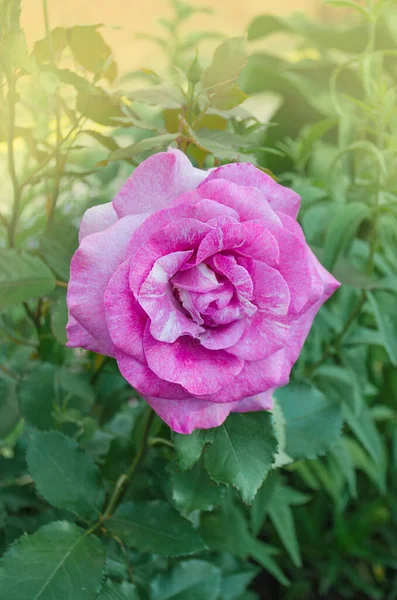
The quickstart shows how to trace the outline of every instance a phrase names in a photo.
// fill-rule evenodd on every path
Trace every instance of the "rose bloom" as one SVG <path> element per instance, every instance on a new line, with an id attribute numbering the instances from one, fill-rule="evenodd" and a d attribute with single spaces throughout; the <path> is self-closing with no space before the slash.
<path id="1" fill-rule="evenodd" d="M 311 251 L 296 220 L 300 198 L 295 192 L 278 184 L 268 175 L 248 163 L 225 165 L 207 172 L 193 167 L 187 157 L 178 150 L 170 149 L 151 157 L 138 166 L 112 202 L 91 208 L 84 214 L 80 229 L 80 244 L 72 260 L 67 298 L 69 317 L 67 328 L 68 346 L 85 348 L 115 358 L 123 376 L 145 399 L 162 419 L 176 432 L 189 433 L 195 429 L 219 426 L 231 412 L 246 412 L 272 408 L 272 392 L 289 381 L 290 371 L 298 357 L 317 310 L 340 284 L 321 265 Z"/>

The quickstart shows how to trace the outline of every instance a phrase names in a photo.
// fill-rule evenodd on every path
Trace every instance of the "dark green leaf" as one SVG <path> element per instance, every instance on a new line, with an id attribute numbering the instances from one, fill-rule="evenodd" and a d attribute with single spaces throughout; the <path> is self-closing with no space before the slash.
<path id="1" fill-rule="evenodd" d="M 94 600 L 99 592 L 105 561 L 105 552 L 99 540 L 92 536 L 85 536 L 84 532 L 71 523 L 65 522 L 55 522 L 43 527 L 32 536 L 23 536 L 19 541 L 5 556 L 0 567 L 0 600 L 50 600 L 68 598 L 68 600 Z"/>
<path id="2" fill-rule="evenodd" d="M 50 503 L 57 507 L 71 511 L 87 519 L 93 519 L 99 516 L 104 500 L 105 493 L 101 483 L 100 473 L 89 455 L 82 450 L 75 441 L 56 432 L 39 433 L 34 434 L 29 446 L 27 457 L 29 470 L 41 495 Z"/>
<path id="3" fill-rule="evenodd" d="M 342 409 L 340 403 L 331 398 L 327 398 L 321 391 L 307 383 L 291 382 L 289 385 L 276 391 L 276 395 L 284 415 L 286 436 L 286 453 L 295 459 L 304 458 L 312 458 L 327 451 L 332 444 L 337 441 L 340 435 L 342 423 Z"/>
<path id="4" fill-rule="evenodd" d="M 170 572 L 159 575 L 155 578 L 151 585 L 151 600 L 216 600 L 220 594 L 221 574 L 220 570 L 208 562 L 196 560 L 187 560 L 180 563 Z"/>
<path id="5" fill-rule="evenodd" d="M 34 297 L 48 295 L 55 287 L 55 279 L 53 275 L 46 265 L 38 258 L 26 253 L 21 253 L 11 249 L 0 249 L 0 309 L 10 304 L 26 301 Z"/>
<path id="6" fill-rule="evenodd" d="M 173 493 L 173 499 L 178 509 L 183 511 L 188 514 L 195 510 L 210 510 L 221 502 L 225 491 L 224 486 L 218 486 L 209 476 L 204 467 L 203 461 L 199 460 L 190 471 L 181 471 L 174 465 L 171 472 L 171 476 Z"/>
<path id="7" fill-rule="evenodd" d="M 139 600 L 139 597 L 137 589 L 135 585 L 126 582 L 118 583 L 113 582 L 111 579 L 107 579 L 104 584 L 98 597 L 98 600 Z"/>
<path id="8" fill-rule="evenodd" d="M 368 292 L 368 297 L 370 301 L 379 330 L 382 336 L 384 346 L 393 365 L 397 367 L 397 295 L 390 292 L 384 291 L 376 291 L 372 292 Z"/>
<path id="9" fill-rule="evenodd" d="M 153 552 L 160 555 L 169 556 L 179 556 L 191 554 L 205 549 L 205 545 L 194 529 L 190 522 L 182 517 L 171 507 L 163 501 L 158 500 L 150 502 L 129 502 L 120 506 L 115 513 L 107 522 L 107 529 L 121 538 L 126 544 L 135 548 L 142 552 Z"/>
<path id="10" fill-rule="evenodd" d="M 301 567 L 301 558 L 299 544 L 296 533 L 293 515 L 290 504 L 290 497 L 288 492 L 288 488 L 282 485 L 278 485 L 274 490 L 269 503 L 268 508 L 269 516 L 281 540 L 296 567 Z"/>
<path id="11" fill-rule="evenodd" d="M 273 547 L 258 540 L 253 540 L 250 549 L 250 554 L 259 564 L 263 566 L 265 570 L 272 574 L 279 583 L 286 586 L 290 585 L 290 582 L 282 571 L 273 557 L 273 556 L 279 552 Z"/>
<path id="12" fill-rule="evenodd" d="M 235 486 L 239 491 L 244 502 L 249 503 L 254 499 L 256 493 L 273 464 L 277 448 L 277 442 L 273 431 L 270 414 L 264 411 L 259 413 L 231 414 L 222 426 L 214 429 L 196 432 L 190 435 L 176 436 L 176 447 L 181 468 L 189 468 L 197 459 L 205 445 L 209 444 L 204 453 L 204 464 L 211 477 L 216 481 Z"/>
<path id="13" fill-rule="evenodd" d="M 43 363 L 35 368 L 27 377 L 23 379 L 19 385 L 18 393 L 21 411 L 22 415 L 27 422 L 41 430 L 46 430 L 56 427 L 56 422 L 53 415 L 53 409 L 56 402 L 55 384 L 56 368 L 53 364 Z"/>
<path id="14" fill-rule="evenodd" d="M 6 437 L 12 430 L 17 423 L 20 417 L 20 413 L 16 391 L 16 382 L 7 378 L 0 378 L 0 439 Z"/>

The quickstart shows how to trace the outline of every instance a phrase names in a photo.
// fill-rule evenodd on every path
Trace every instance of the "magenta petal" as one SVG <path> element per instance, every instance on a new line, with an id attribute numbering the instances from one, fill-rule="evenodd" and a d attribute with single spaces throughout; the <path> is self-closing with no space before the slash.
<path id="1" fill-rule="evenodd" d="M 173 199 L 182 193 L 196 188 L 206 177 L 207 173 L 193 167 L 186 155 L 178 150 L 170 149 L 166 152 L 156 153 L 138 166 L 124 185 L 113 201 L 116 212 L 120 218 L 130 214 L 152 213 L 168 207 Z"/>
<path id="2" fill-rule="evenodd" d="M 156 260 L 162 256 L 175 252 L 190 250 L 194 250 L 200 243 L 204 237 L 213 228 L 194 219 L 184 218 L 170 223 L 161 229 L 152 234 L 150 238 L 134 255 L 134 260 L 131 266 L 130 277 L 130 286 L 136 296 L 138 294 L 141 286 L 149 274 Z"/>
<path id="3" fill-rule="evenodd" d="M 291 367 L 290 362 L 286 360 L 284 348 L 265 359 L 245 362 L 242 371 L 233 379 L 231 384 L 225 386 L 215 394 L 205 395 L 200 399 L 220 403 L 226 403 L 238 401 L 248 397 L 257 395 L 275 388 L 280 387 L 288 383 Z"/>
<path id="4" fill-rule="evenodd" d="M 260 219 L 261 220 L 273 222 L 279 224 L 280 220 L 268 202 L 262 191 L 254 187 L 246 187 L 237 182 L 235 183 L 222 179 L 211 180 L 212 172 L 209 176 L 199 187 L 195 193 L 191 195 L 192 203 L 199 195 L 203 198 L 214 200 L 219 203 L 231 208 L 238 213 L 241 221 Z M 189 202 L 189 195 L 185 195 L 184 202 Z"/>
<path id="5" fill-rule="evenodd" d="M 110 227 L 102 232 L 94 233 L 85 237 L 73 257 L 71 263 L 70 278 L 67 295 L 67 302 L 70 313 L 91 336 L 97 340 L 99 351 L 103 354 L 114 355 L 113 345 L 108 330 L 105 317 L 104 295 L 107 286 L 114 272 L 125 259 L 130 238 L 132 233 L 141 223 L 144 216 L 140 215 L 126 217 L 117 221 Z"/>
<path id="6" fill-rule="evenodd" d="M 254 396 L 248 397 L 236 402 L 232 403 L 233 407 L 231 412 L 250 412 L 262 410 L 273 410 L 273 394 L 274 390 L 271 389 L 267 391 Z"/>
<path id="7" fill-rule="evenodd" d="M 275 320 L 266 316 L 264 313 L 258 311 L 251 319 L 246 319 L 244 332 L 235 345 L 227 349 L 228 352 L 247 361 L 254 361 L 264 359 L 268 357 L 284 347 L 289 335 L 289 325 Z"/>
<path id="8" fill-rule="evenodd" d="M 111 202 L 89 208 L 84 214 L 80 223 L 79 236 L 79 243 L 88 235 L 102 231 L 110 226 L 118 220 L 118 218 Z"/>
<path id="9" fill-rule="evenodd" d="M 206 331 L 199 336 L 200 341 L 203 346 L 208 349 L 213 350 L 225 349 L 235 345 L 242 335 L 244 331 L 245 325 L 244 320 L 240 319 L 241 320 L 234 321 L 227 325 L 221 326 L 214 328 L 207 328 Z"/>
<path id="10" fill-rule="evenodd" d="M 152 395 L 166 398 L 182 400 L 190 397 L 190 394 L 181 386 L 177 384 L 169 382 L 159 378 L 147 365 L 142 363 L 131 356 L 116 348 L 116 358 L 121 374 L 141 395 L 148 396 Z"/>
<path id="11" fill-rule="evenodd" d="M 233 256 L 229 256 L 218 254 L 212 258 L 211 262 L 215 270 L 219 273 L 227 277 L 228 279 L 234 287 L 238 295 L 249 300 L 253 300 L 253 283 L 250 275 L 246 268 L 237 263 L 236 260 Z"/>
<path id="12" fill-rule="evenodd" d="M 107 287 L 104 298 L 107 324 L 111 338 L 115 346 L 124 352 L 133 356 L 141 362 L 145 362 L 142 339 L 146 323 L 148 317 L 136 300 L 129 286 L 129 277 L 130 263 L 132 259 L 129 258 L 120 265 L 111 278 Z"/>
<path id="13" fill-rule="evenodd" d="M 172 279 L 172 283 L 177 287 L 184 290 L 202 293 L 215 290 L 215 289 L 219 288 L 219 283 L 214 272 L 204 263 L 202 263 L 183 271 L 179 271 Z"/>
<path id="14" fill-rule="evenodd" d="M 262 262 L 243 257 L 238 258 L 239 264 L 243 266 L 250 275 L 251 281 L 253 284 L 253 292 L 255 300 L 255 304 L 264 312 L 278 316 L 286 316 L 290 305 L 290 291 L 286 282 L 278 270 Z"/>
<path id="15" fill-rule="evenodd" d="M 189 335 L 196 337 L 205 330 L 186 316 L 181 310 L 180 304 L 173 294 L 173 287 L 169 280 L 192 255 L 192 250 L 172 253 L 158 259 L 155 263 L 145 282 L 141 286 L 138 297 L 138 301 L 149 317 L 151 335 L 156 339 L 163 342 L 173 343 L 180 335 Z"/>
<path id="16" fill-rule="evenodd" d="M 69 314 L 68 322 L 66 327 L 66 331 L 68 340 L 66 346 L 76 348 L 83 348 L 94 352 L 101 353 L 101 347 L 95 339 L 80 325 L 76 319 Z"/>
<path id="17" fill-rule="evenodd" d="M 209 231 L 202 241 L 197 252 L 197 262 L 199 263 L 204 261 L 209 257 L 226 250 L 232 250 L 236 253 L 249 256 L 256 259 L 261 260 L 273 266 L 278 264 L 280 255 L 280 251 L 276 238 L 267 228 L 266 223 L 259 221 L 247 221 L 242 223 L 235 223 L 227 222 L 220 225 Z M 280 227 L 276 224 L 277 231 Z"/>
<path id="18" fill-rule="evenodd" d="M 300 198 L 294 191 L 279 184 L 268 175 L 250 164 L 246 163 L 232 163 L 220 167 L 210 173 L 204 185 L 212 181 L 221 179 L 236 183 L 240 186 L 251 186 L 261 191 L 265 199 L 273 209 L 288 214 L 295 219 L 299 210 Z"/>
<path id="19" fill-rule="evenodd" d="M 144 341 L 144 350 L 148 365 L 155 374 L 166 381 L 180 384 L 191 393 L 196 395 L 211 394 L 216 392 L 226 385 L 240 372 L 244 365 L 243 361 L 222 350 L 208 350 L 201 345 L 199 341 L 186 336 L 177 339 L 173 344 L 169 344 L 157 341 L 151 336 L 148 325 L 145 330 Z"/>
<path id="20" fill-rule="evenodd" d="M 167 400 L 162 398 L 152 397 L 145 397 L 146 400 L 159 416 L 173 431 L 183 434 L 190 434 L 196 429 L 207 429 L 220 426 L 225 420 L 233 408 L 227 404 L 215 404 L 211 402 L 207 402 L 193 397 L 187 400 Z"/>

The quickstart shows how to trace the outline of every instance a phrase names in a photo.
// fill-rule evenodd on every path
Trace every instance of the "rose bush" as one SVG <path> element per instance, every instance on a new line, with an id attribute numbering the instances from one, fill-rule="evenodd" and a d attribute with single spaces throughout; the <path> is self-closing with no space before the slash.
<path id="1" fill-rule="evenodd" d="M 112 202 L 89 209 L 83 217 L 80 229 L 80 244 L 72 260 L 67 299 L 69 311 L 68 346 L 83 348 L 116 358 L 121 373 L 173 430 L 182 433 L 219 426 L 230 412 L 245 412 L 271 408 L 273 388 L 285 385 L 318 310 L 339 284 L 321 265 L 311 251 L 296 220 L 300 198 L 295 192 L 278 184 L 267 174 L 247 163 L 225 165 L 207 172 L 194 168 L 182 152 L 172 149 L 149 158 L 138 167 Z"/>

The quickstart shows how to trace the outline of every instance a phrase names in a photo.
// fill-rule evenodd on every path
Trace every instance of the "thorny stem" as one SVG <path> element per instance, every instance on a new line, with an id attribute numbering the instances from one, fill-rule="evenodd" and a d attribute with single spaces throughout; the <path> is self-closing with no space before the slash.
<path id="1" fill-rule="evenodd" d="M 114 510 L 121 502 L 136 471 L 146 454 L 148 447 L 149 432 L 155 415 L 154 411 L 148 406 L 148 413 L 139 449 L 128 471 L 119 478 L 109 502 L 102 517 L 102 521 L 110 517 Z"/>

